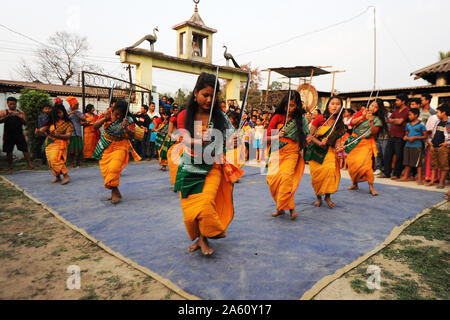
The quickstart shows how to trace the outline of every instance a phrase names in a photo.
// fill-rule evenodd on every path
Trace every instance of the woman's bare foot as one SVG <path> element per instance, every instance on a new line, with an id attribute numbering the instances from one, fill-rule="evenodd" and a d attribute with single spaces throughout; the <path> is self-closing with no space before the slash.
<path id="1" fill-rule="evenodd" d="M 419 185 L 424 185 L 424 184 L 423 180 L 420 180 L 416 183 Z"/>
<path id="2" fill-rule="evenodd" d="M 209 245 L 207 238 L 201 235 L 199 239 L 199 245 L 203 254 L 203 255 L 208 256 L 212 255 L 214 251 Z"/>
<path id="3" fill-rule="evenodd" d="M 330 208 L 334 208 L 336 205 L 334 202 L 333 203 L 330 197 L 325 197 L 325 201 L 328 205 Z"/>
<path id="4" fill-rule="evenodd" d="M 59 175 L 58 175 L 55 179 L 50 182 L 52 183 L 56 183 L 61 181 L 61 179 Z"/>
<path id="5" fill-rule="evenodd" d="M 285 214 L 285 211 L 283 210 L 281 210 L 276 212 L 270 215 L 273 217 L 275 217 Z"/>
<path id="6" fill-rule="evenodd" d="M 197 240 L 194 244 L 188 247 L 188 251 L 191 252 L 193 252 L 199 249 L 200 247 L 199 241 L 201 240 Z"/>
<path id="7" fill-rule="evenodd" d="M 430 181 L 430 182 L 425 183 L 424 186 L 433 186 L 434 184 L 434 183 Z"/>
<path id="8" fill-rule="evenodd" d="M 290 210 L 290 218 L 291 220 L 295 220 L 299 215 L 298 214 L 295 210 Z"/>
<path id="9" fill-rule="evenodd" d="M 62 181 L 62 185 L 64 185 L 68 183 L 69 183 L 70 179 L 70 177 L 67 173 L 65 176 L 64 174 L 64 177 Z"/>
<path id="10" fill-rule="evenodd" d="M 322 199 L 320 198 L 318 198 L 314 203 L 313 205 L 317 207 L 321 207 L 322 203 Z"/>
<path id="11" fill-rule="evenodd" d="M 28 164 L 28 169 L 32 170 L 36 168 L 31 164 Z"/>
<path id="12" fill-rule="evenodd" d="M 405 182 L 409 181 L 408 177 L 403 176 L 402 178 L 397 180 L 397 181 L 401 182 Z"/>
<path id="13" fill-rule="evenodd" d="M 350 187 L 345 188 L 348 190 L 359 190 L 359 188 L 357 184 L 355 184 Z"/>
<path id="14" fill-rule="evenodd" d="M 371 189 L 369 186 L 370 192 L 370 194 L 373 196 L 377 196 L 380 194 L 372 187 Z"/>
<path id="15" fill-rule="evenodd" d="M 113 204 L 115 204 L 119 203 L 121 199 L 121 195 L 118 189 L 117 188 L 113 188 L 111 194 L 111 200 Z"/>

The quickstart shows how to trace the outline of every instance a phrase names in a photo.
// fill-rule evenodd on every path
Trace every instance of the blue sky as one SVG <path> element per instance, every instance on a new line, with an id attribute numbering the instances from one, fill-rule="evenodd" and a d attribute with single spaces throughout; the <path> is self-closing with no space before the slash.
<path id="1" fill-rule="evenodd" d="M 240 65 L 249 62 L 262 69 L 272 67 L 306 65 L 333 66 L 333 70 L 347 70 L 336 77 L 336 90 L 349 91 L 371 89 L 373 81 L 373 16 L 371 11 L 348 23 L 265 50 L 255 53 L 240 55 L 345 20 L 362 12 L 371 4 L 377 7 L 378 77 L 378 88 L 402 87 L 427 84 L 421 80 L 413 80 L 409 73 L 438 61 L 438 51 L 450 51 L 450 21 L 447 16 L 450 11 L 450 1 L 446 0 L 344 0 L 338 1 L 326 0 L 304 1 L 280 0 L 276 1 L 200 0 L 199 13 L 207 25 L 219 31 L 214 35 L 213 50 L 213 63 L 225 64 L 222 45 L 226 44 Z M 153 26 L 159 26 L 158 40 L 154 49 L 170 55 L 176 55 L 176 33 L 171 26 L 190 18 L 194 10 L 193 0 L 140 1 L 136 0 L 120 1 L 96 1 L 92 0 L 64 1 L 43 0 L 37 1 L 15 1 L 7 0 L 1 2 L 0 23 L 42 42 L 55 32 L 64 30 L 77 33 L 87 37 L 90 45 L 90 59 L 112 73 L 124 72 L 114 51 L 132 44 L 146 34 L 152 33 Z M 21 58 L 32 61 L 34 43 L 0 27 L 0 79 L 19 79 L 14 70 Z M 191 89 L 195 82 L 195 76 L 160 70 L 155 70 L 153 83 L 162 91 L 174 91 L 178 88 Z M 331 90 L 331 76 L 321 76 L 314 79 L 313 84 L 320 90 Z M 278 79 L 274 74 L 272 80 Z"/>

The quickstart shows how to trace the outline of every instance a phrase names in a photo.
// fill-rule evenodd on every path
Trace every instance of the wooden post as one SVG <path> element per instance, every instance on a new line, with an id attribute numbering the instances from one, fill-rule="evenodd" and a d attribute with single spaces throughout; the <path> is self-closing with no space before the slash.
<path id="1" fill-rule="evenodd" d="M 336 72 L 334 70 L 332 73 L 333 76 L 332 81 L 332 88 L 330 97 L 333 97 L 334 95 L 334 90 L 335 80 L 335 76 Z"/>
<path id="2" fill-rule="evenodd" d="M 268 97 L 268 93 L 270 84 L 270 80 L 271 70 L 269 69 L 265 70 L 261 70 L 263 71 L 267 71 L 269 72 L 268 77 L 267 87 L 266 91 L 266 95 L 264 103 L 264 109 L 266 109 Z"/>
<path id="3" fill-rule="evenodd" d="M 83 114 L 86 113 L 85 106 L 85 75 L 84 71 L 81 72 L 82 76 L 82 106 Z"/>

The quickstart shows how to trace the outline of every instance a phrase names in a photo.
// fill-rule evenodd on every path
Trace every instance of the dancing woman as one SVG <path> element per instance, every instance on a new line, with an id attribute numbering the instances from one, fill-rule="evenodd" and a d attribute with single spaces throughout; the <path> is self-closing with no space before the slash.
<path id="1" fill-rule="evenodd" d="M 348 170 L 352 180 L 353 184 L 348 190 L 357 190 L 359 182 L 368 181 L 370 193 L 376 197 L 378 193 L 374 188 L 373 159 L 377 157 L 377 151 L 375 138 L 378 134 L 382 134 L 387 131 L 387 127 L 385 119 L 385 108 L 382 100 L 378 99 L 370 104 L 368 111 L 364 106 L 349 122 L 354 129 L 352 134 L 345 143 L 347 156 Z"/>
<path id="2" fill-rule="evenodd" d="M 104 132 L 96 148 L 92 158 L 99 160 L 99 164 L 102 175 L 104 179 L 104 187 L 111 190 L 111 196 L 106 199 L 111 200 L 113 204 L 117 204 L 123 198 L 118 188 L 120 183 L 120 176 L 122 171 L 128 163 L 130 150 L 135 161 L 142 160 L 133 148 L 130 141 L 134 136 L 134 132 L 132 123 L 133 121 L 130 116 L 124 117 L 127 113 L 128 103 L 124 100 L 118 100 L 111 110 L 106 112 L 103 118 L 97 121 L 94 125 L 94 129 L 98 130 L 103 125 Z"/>
<path id="3" fill-rule="evenodd" d="M 167 167 L 168 163 L 167 157 L 167 153 L 172 143 L 171 138 L 168 134 L 169 125 L 171 113 L 169 110 L 165 110 L 161 113 L 162 121 L 157 128 L 152 131 L 158 132 L 157 133 L 155 144 L 155 147 L 158 152 L 159 158 L 159 162 L 161 166 L 160 170 L 165 171 Z"/>
<path id="4" fill-rule="evenodd" d="M 100 131 L 95 129 L 94 128 L 94 123 L 99 120 L 99 116 L 94 113 L 95 109 L 93 104 L 88 104 L 86 107 L 86 112 L 84 115 L 86 119 L 86 123 L 84 127 L 84 151 L 83 149 L 85 159 L 90 159 L 94 152 L 100 138 Z"/>
<path id="5" fill-rule="evenodd" d="M 294 195 L 298 187 L 304 171 L 305 163 L 302 153 L 305 143 L 306 136 L 309 134 L 308 121 L 304 118 L 301 98 L 298 92 L 293 91 L 290 102 L 288 95 L 286 95 L 272 117 L 267 130 L 267 139 L 269 143 L 275 138 L 279 138 L 279 149 L 275 150 L 271 146 L 268 168 L 267 181 L 271 194 L 277 205 L 277 211 L 270 216 L 275 217 L 284 214 L 286 210 L 290 210 L 290 219 L 295 220 L 298 216 L 295 207 Z M 286 126 L 284 126 L 286 118 L 287 108 L 289 108 L 288 116 Z M 280 129 L 282 129 L 277 136 L 273 133 Z"/>
<path id="6" fill-rule="evenodd" d="M 42 147 L 45 151 L 48 163 L 52 173 L 56 177 L 51 183 L 56 183 L 61 181 L 61 175 L 63 175 L 62 185 L 66 185 L 70 180 L 69 171 L 66 166 L 65 163 L 67 159 L 67 151 L 72 132 L 75 130 L 72 122 L 69 117 L 65 108 L 61 103 L 57 103 L 53 108 L 49 118 L 42 128 L 35 130 L 35 134 L 48 134 Z"/>
<path id="7" fill-rule="evenodd" d="M 208 242 L 208 238 L 222 238 L 226 236 L 226 231 L 234 215 L 234 211 L 232 195 L 233 191 L 233 184 L 244 172 L 230 164 L 223 163 L 227 138 L 234 138 L 231 124 L 217 102 L 218 90 L 214 93 L 216 82 L 216 76 L 206 73 L 201 73 L 190 98 L 186 109 L 184 123 L 179 121 L 178 125 L 180 129 L 184 129 L 183 142 L 185 147 L 177 173 L 174 190 L 179 191 L 185 226 L 191 240 L 196 242 L 187 249 L 191 252 L 201 249 L 203 255 L 211 255 L 213 251 Z M 222 134 L 220 138 L 211 142 L 211 131 L 206 129 L 210 126 Z M 214 163 L 204 156 L 213 144 L 215 147 Z M 212 106 L 212 113 L 210 122 L 210 115 Z"/>
<path id="8" fill-rule="evenodd" d="M 343 150 L 340 139 L 345 133 L 345 127 L 343 121 L 343 113 L 342 115 L 343 102 L 340 97 L 333 97 L 328 101 L 324 114 L 316 117 L 311 126 L 311 133 L 307 138 L 309 145 L 305 154 L 305 160 L 309 162 L 309 166 L 312 185 L 318 200 L 313 204 L 317 207 L 322 206 L 322 196 L 325 196 L 325 201 L 331 209 L 337 205 L 331 199 L 331 195 L 337 192 L 340 180 L 340 168 L 338 162 L 337 154 Z"/>

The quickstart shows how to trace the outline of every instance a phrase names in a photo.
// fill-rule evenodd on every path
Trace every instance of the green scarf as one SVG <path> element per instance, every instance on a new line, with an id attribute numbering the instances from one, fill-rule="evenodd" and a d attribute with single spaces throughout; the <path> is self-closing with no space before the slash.
<path id="1" fill-rule="evenodd" d="M 329 146 L 334 146 L 339 138 L 341 138 L 345 133 L 345 127 L 337 130 L 336 129 L 330 134 L 331 127 L 323 136 L 328 138 L 326 146 L 319 146 L 313 143 L 308 146 L 305 152 L 304 157 L 305 161 L 309 161 L 313 160 L 320 164 L 322 164 L 328 152 Z"/>

